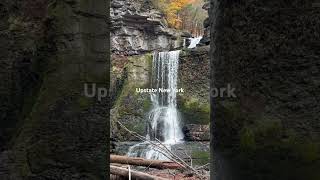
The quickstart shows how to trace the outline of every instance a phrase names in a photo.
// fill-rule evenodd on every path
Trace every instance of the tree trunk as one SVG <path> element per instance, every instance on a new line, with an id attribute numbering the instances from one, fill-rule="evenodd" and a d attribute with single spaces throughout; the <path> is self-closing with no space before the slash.
<path id="1" fill-rule="evenodd" d="M 125 156 L 111 155 L 110 159 L 111 163 L 127 164 L 131 165 L 142 166 L 153 168 L 162 169 L 180 169 L 184 168 L 183 165 L 180 164 L 172 161 L 151 160 L 141 158 L 137 158 L 129 157 Z"/>
<path id="2" fill-rule="evenodd" d="M 110 166 L 110 174 L 113 179 L 118 179 L 113 175 L 115 175 L 126 178 L 127 180 L 129 177 L 129 172 L 130 174 L 132 179 L 143 180 L 168 180 L 168 179 L 155 176 L 154 176 L 144 173 L 136 171 L 130 170 L 130 173 L 128 169 L 114 166 Z M 120 179 L 122 178 L 117 178 Z"/>

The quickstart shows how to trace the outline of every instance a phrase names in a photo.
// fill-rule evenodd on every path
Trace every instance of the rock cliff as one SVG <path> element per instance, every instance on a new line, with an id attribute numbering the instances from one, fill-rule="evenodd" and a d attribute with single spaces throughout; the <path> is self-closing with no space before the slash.
<path id="1" fill-rule="evenodd" d="M 119 84 L 117 91 L 113 91 L 114 100 L 113 105 L 111 112 L 111 140 L 120 141 L 126 141 L 139 140 L 120 127 L 116 122 L 119 121 L 129 129 L 140 134 L 144 136 L 145 135 L 147 114 L 150 109 L 152 105 L 150 97 L 148 93 L 140 93 L 136 92 L 136 88 L 150 88 L 152 67 L 152 54 L 146 54 L 144 55 L 140 55 L 125 57 L 123 69 L 119 64 L 119 58 L 113 61 L 112 79 L 113 87 L 116 87 L 117 84 L 115 83 L 119 77 L 123 77 L 122 85 Z M 118 78 L 115 76 L 119 76 Z M 124 77 L 123 72 L 125 75 Z"/>
<path id="2" fill-rule="evenodd" d="M 209 130 L 210 116 L 209 91 L 210 87 L 210 66 L 208 52 L 209 54 L 209 46 L 203 46 L 192 49 L 184 49 L 181 53 L 179 63 L 178 87 L 184 89 L 185 93 L 179 93 L 178 100 L 178 108 L 181 113 L 182 119 L 183 130 L 185 135 L 185 140 L 190 141 L 206 141 L 210 140 L 210 128 Z"/>
<path id="3" fill-rule="evenodd" d="M 121 0 L 111 0 L 111 21 L 112 27 L 111 32 L 112 54 L 131 55 L 135 55 L 153 51 L 156 50 L 168 50 L 176 48 L 181 47 L 183 42 L 180 37 L 181 33 L 167 27 L 166 22 L 163 17 L 163 15 L 158 10 L 154 8 L 151 1 L 133 0 L 129 0 L 125 1 Z"/>

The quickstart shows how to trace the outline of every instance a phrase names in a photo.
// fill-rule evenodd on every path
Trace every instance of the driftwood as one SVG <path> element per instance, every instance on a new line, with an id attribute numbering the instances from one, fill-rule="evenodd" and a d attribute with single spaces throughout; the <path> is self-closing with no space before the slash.
<path id="1" fill-rule="evenodd" d="M 173 161 L 185 168 L 190 170 L 196 174 L 200 179 L 203 179 L 207 176 L 200 174 L 200 172 L 183 160 L 183 159 L 176 155 L 171 151 L 157 139 L 155 140 L 159 143 L 158 144 L 151 141 L 147 139 L 139 134 L 135 132 L 130 130 L 119 121 L 111 120 L 116 123 L 125 130 L 132 135 L 136 137 L 142 141 L 145 141 L 157 147 L 157 149 L 161 150 L 164 152 L 166 152 L 162 154 L 164 155 Z M 166 153 L 168 153 L 169 155 L 167 156 Z"/>
<path id="2" fill-rule="evenodd" d="M 159 169 L 180 169 L 184 168 L 181 164 L 171 161 L 152 160 L 147 159 L 130 157 L 124 156 L 115 155 L 111 155 L 110 158 L 111 163 L 125 164 L 132 165 L 141 166 Z"/>
<path id="3" fill-rule="evenodd" d="M 155 176 L 140 172 L 131 170 L 129 171 L 128 169 L 120 167 L 110 165 L 110 173 L 111 175 L 115 175 L 126 178 L 127 180 L 129 177 L 129 173 L 132 179 L 143 180 L 168 180 L 168 179 Z"/>

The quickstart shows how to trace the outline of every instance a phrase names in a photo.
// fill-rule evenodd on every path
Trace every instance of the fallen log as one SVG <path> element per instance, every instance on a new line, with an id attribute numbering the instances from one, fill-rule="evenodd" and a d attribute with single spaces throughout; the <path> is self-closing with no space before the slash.
<path id="1" fill-rule="evenodd" d="M 125 164 L 132 165 L 141 166 L 159 169 L 181 169 L 185 168 L 180 164 L 176 162 L 170 161 L 152 160 L 147 159 L 130 157 L 124 156 L 115 155 L 111 155 L 110 158 L 111 163 Z"/>
<path id="2" fill-rule="evenodd" d="M 130 173 L 128 169 L 120 167 L 110 165 L 110 173 L 111 175 L 115 175 L 120 176 L 125 178 L 129 178 L 129 172 L 130 174 L 132 179 L 143 180 L 168 180 L 168 179 L 151 175 L 149 175 L 149 174 L 136 171 L 130 170 Z"/>

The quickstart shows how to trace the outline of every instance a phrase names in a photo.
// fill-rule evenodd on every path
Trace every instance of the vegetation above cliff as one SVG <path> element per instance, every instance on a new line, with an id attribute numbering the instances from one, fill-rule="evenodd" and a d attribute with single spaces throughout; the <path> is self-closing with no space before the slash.
<path id="1" fill-rule="evenodd" d="M 188 31 L 195 35 L 199 35 L 202 34 L 203 27 L 203 23 L 207 16 L 208 16 L 206 11 L 202 8 L 203 5 L 206 0 L 153 0 L 153 4 L 162 12 L 165 14 L 165 17 L 168 23 L 169 27 L 177 29 L 184 30 Z"/>

